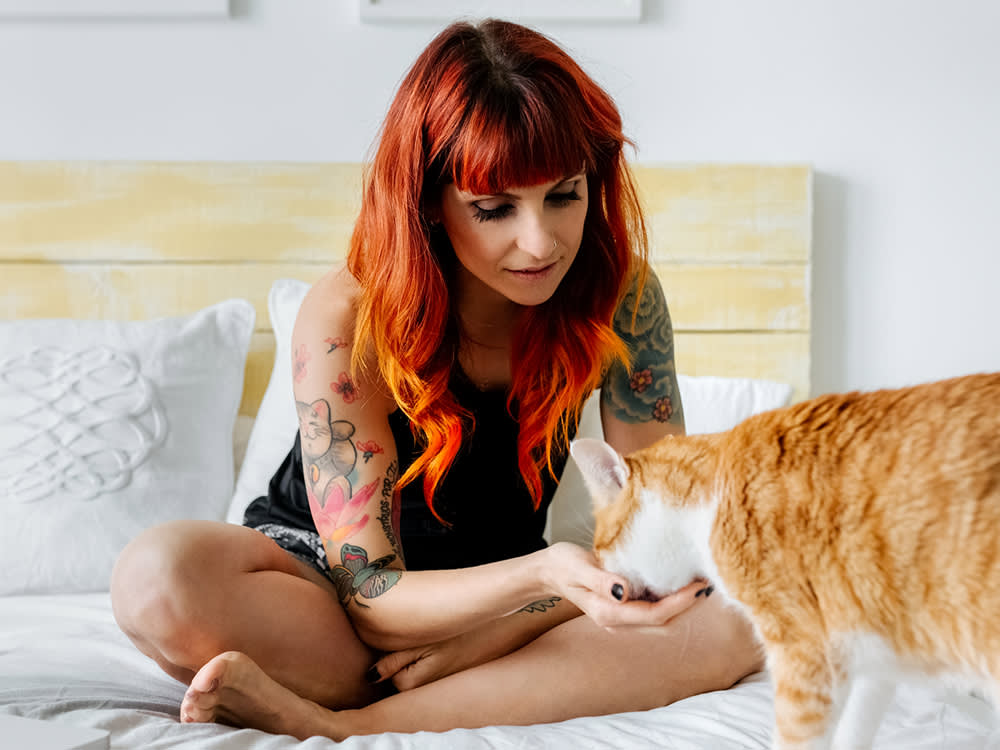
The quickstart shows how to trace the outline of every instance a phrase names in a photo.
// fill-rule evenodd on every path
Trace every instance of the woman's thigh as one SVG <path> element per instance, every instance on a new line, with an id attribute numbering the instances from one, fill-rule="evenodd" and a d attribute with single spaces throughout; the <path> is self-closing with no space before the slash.
<path id="1" fill-rule="evenodd" d="M 763 667 L 763 657 L 748 620 L 719 597 L 701 601 L 663 627 L 647 628 L 623 627 L 608 631 L 582 615 L 548 632 L 524 648 L 515 658 L 521 658 L 523 666 L 535 661 L 546 663 L 565 684 L 578 686 L 575 696 L 566 696 L 570 704 L 584 716 L 655 708 L 699 693 L 726 688 Z"/>
<path id="2" fill-rule="evenodd" d="M 299 694 L 325 705 L 340 707 L 362 705 L 375 698 L 364 677 L 375 655 L 358 639 L 327 577 L 287 552 L 262 533 L 234 524 L 203 521 L 178 521 L 151 528 L 135 538 L 121 554 L 112 577 L 112 599 L 115 615 L 124 632 L 169 674 L 186 682 L 210 659 L 225 651 L 242 651 L 255 660 L 272 678 Z"/>
<path id="3" fill-rule="evenodd" d="M 337 730 L 345 735 L 375 731 L 443 731 L 457 727 L 478 727 L 493 724 L 532 724 L 659 707 L 695 694 L 725 688 L 762 667 L 762 657 L 747 620 L 717 597 L 702 601 L 661 628 L 623 628 L 608 632 L 583 615 L 557 626 L 520 649 L 501 658 L 389 697 L 359 711 L 342 712 L 336 716 Z"/>

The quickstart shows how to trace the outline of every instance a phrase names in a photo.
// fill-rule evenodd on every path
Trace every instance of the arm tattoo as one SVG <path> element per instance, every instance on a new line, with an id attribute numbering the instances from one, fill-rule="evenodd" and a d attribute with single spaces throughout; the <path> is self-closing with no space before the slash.
<path id="1" fill-rule="evenodd" d="M 518 611 L 527 613 L 544 612 L 555 607 L 557 602 L 561 601 L 561 597 L 549 597 L 551 598 L 536 601 L 527 605 Z"/>
<path id="2" fill-rule="evenodd" d="M 307 363 L 312 356 L 304 343 L 295 350 L 293 360 L 293 379 L 295 383 L 300 383 L 307 373 Z"/>
<path id="3" fill-rule="evenodd" d="M 340 373 L 338 380 L 330 383 L 331 390 L 340 395 L 345 403 L 353 403 L 360 395 L 358 388 L 349 374 L 345 371 Z"/>
<path id="4" fill-rule="evenodd" d="M 354 469 L 357 459 L 357 451 L 352 440 L 356 427 L 349 421 L 332 419 L 329 403 L 323 398 L 308 404 L 296 401 L 298 414 L 305 483 L 310 507 L 317 530 L 324 542 L 340 543 L 364 528 L 370 517 L 362 511 L 378 486 L 378 479 L 356 491 L 348 477 Z"/>
<path id="5" fill-rule="evenodd" d="M 373 599 L 383 594 L 395 585 L 402 576 L 402 571 L 385 567 L 396 559 L 395 555 L 387 555 L 369 563 L 367 553 L 363 548 L 349 544 L 344 544 L 341 549 L 341 563 L 332 568 L 331 575 L 341 602 L 345 607 L 352 599 L 359 607 L 369 607 L 358 599 L 358 595 L 368 599 Z"/>
<path id="6" fill-rule="evenodd" d="M 403 551 L 401 546 L 400 533 L 401 499 L 395 492 L 395 485 L 398 473 L 398 465 L 394 460 L 388 468 L 382 487 L 382 497 L 380 503 L 380 515 L 379 519 L 386 537 L 390 540 L 394 551 L 401 562 L 404 561 Z"/>
<path id="7" fill-rule="evenodd" d="M 335 351 L 339 348 L 347 347 L 347 343 L 342 337 L 329 337 L 324 339 L 324 343 L 328 345 L 327 355 Z"/>
<path id="8" fill-rule="evenodd" d="M 611 408 L 613 415 L 625 422 L 634 423 L 657 421 L 683 425 L 683 414 L 676 374 L 672 325 L 663 291 L 655 274 L 651 272 L 643 289 L 641 300 L 637 301 L 635 285 L 627 293 L 615 314 L 614 326 L 632 355 L 631 369 L 627 369 L 619 363 L 615 363 L 609 371 L 602 386 L 602 400 Z M 634 329 L 632 325 L 633 310 L 636 314 Z"/>

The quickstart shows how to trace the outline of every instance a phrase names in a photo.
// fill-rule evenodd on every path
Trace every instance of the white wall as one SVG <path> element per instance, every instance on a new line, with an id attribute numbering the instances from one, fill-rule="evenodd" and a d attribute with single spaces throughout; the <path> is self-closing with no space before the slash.
<path id="1" fill-rule="evenodd" d="M 1000 289 L 1000 2 L 981 0 L 647 0 L 643 23 L 610 27 L 562 23 L 536 24 L 570 49 L 618 101 L 641 160 L 649 162 L 741 161 L 810 163 L 815 167 L 814 392 L 895 385 L 979 370 L 1000 370 Z M 224 22 L 0 23 L 0 159 L 358 160 L 364 157 L 399 77 L 440 25 L 361 26 L 353 0 L 234 0 L 234 18 Z"/>

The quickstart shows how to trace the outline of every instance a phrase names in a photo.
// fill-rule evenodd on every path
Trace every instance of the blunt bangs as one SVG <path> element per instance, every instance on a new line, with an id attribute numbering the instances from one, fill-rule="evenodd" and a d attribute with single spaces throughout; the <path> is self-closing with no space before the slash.
<path id="1" fill-rule="evenodd" d="M 442 177 L 463 191 L 481 195 L 498 193 L 509 188 L 530 186 L 561 179 L 584 170 L 594 171 L 594 155 L 588 134 L 575 114 L 566 111 L 565 103 L 560 109 L 538 94 L 540 86 L 532 91 L 523 91 L 513 87 L 504 91 L 484 91 L 472 104 L 445 160 Z"/>

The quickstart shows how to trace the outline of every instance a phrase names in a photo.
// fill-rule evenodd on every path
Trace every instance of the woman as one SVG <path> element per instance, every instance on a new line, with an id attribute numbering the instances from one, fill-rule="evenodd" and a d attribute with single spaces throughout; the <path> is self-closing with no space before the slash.
<path id="1" fill-rule="evenodd" d="M 761 666 L 746 624 L 707 598 L 693 608 L 697 583 L 660 602 L 627 601 L 622 581 L 596 567 L 591 553 L 567 543 L 544 546 L 545 515 L 585 398 L 599 386 L 605 439 L 624 454 L 683 428 L 668 312 L 656 278 L 647 273 L 645 227 L 624 157 L 620 117 L 611 99 L 552 41 L 519 25 L 492 21 L 449 26 L 420 55 L 395 96 L 372 161 L 346 267 L 333 270 L 312 287 L 297 318 L 292 340 L 300 430 L 291 454 L 273 478 L 268 496 L 251 503 L 244 526 L 182 521 L 148 530 L 125 549 L 111 584 L 116 616 L 125 633 L 167 672 L 190 685 L 180 712 L 183 721 L 222 721 L 305 737 L 550 721 L 658 706 L 698 692 L 726 687 Z M 601 626 L 630 623 L 656 627 L 608 630 Z"/>

